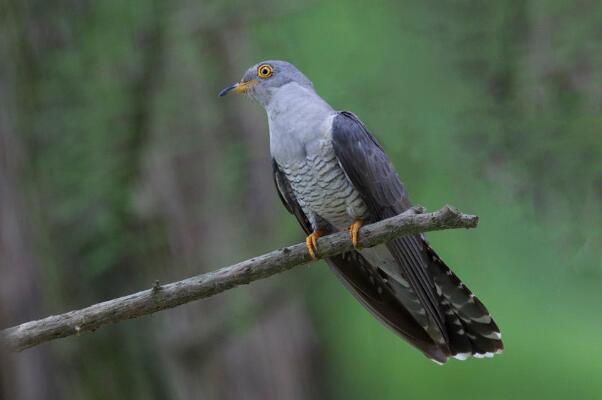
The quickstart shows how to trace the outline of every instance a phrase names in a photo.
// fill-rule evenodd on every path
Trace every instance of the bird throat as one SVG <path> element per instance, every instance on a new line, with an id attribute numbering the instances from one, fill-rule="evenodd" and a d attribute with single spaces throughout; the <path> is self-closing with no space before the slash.
<path id="1" fill-rule="evenodd" d="M 276 161 L 283 164 L 298 161 L 305 158 L 309 147 L 321 140 L 330 139 L 332 123 L 335 112 L 313 89 L 301 86 L 296 83 L 289 83 L 279 88 L 272 98 L 269 104 L 265 107 L 268 117 L 270 136 L 270 150 Z"/>

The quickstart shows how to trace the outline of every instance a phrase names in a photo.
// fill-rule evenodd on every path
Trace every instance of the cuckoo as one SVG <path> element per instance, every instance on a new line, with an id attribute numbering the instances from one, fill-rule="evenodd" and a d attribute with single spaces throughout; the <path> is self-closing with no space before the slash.
<path id="1" fill-rule="evenodd" d="M 444 363 L 451 357 L 465 359 L 470 356 L 490 357 L 504 350 L 500 331 L 482 302 L 472 293 L 431 248 L 424 235 L 417 234 L 401 237 L 371 248 L 358 248 L 357 241 L 362 225 L 397 215 L 412 206 L 404 187 L 382 147 L 356 115 L 346 111 L 336 111 L 316 93 L 310 80 L 292 64 L 284 61 L 271 60 L 258 63 L 247 70 L 240 81 L 222 90 L 220 96 L 232 93 L 244 93 L 259 103 L 267 113 L 269 128 L 269 139 L 275 186 L 286 209 L 295 216 L 307 235 L 306 242 L 308 253 L 315 258 L 319 252 L 316 239 L 333 231 L 348 230 L 355 250 L 325 260 L 354 296 L 377 318 L 435 362 Z"/>

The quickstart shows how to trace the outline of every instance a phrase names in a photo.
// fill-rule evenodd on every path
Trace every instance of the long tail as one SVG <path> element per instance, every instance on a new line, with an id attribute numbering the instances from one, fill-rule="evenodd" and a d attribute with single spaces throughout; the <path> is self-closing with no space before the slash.
<path id="1" fill-rule="evenodd" d="M 370 257 L 371 262 L 358 252 L 354 251 L 329 259 L 328 263 L 351 292 L 374 316 L 411 344 L 420 350 L 429 358 L 439 363 L 445 363 L 450 356 L 462 360 L 470 356 L 481 357 L 490 357 L 502 351 L 503 345 L 499 329 L 484 306 L 444 263 L 420 236 L 414 236 L 419 242 L 421 256 L 433 286 L 435 306 L 440 317 L 437 323 L 428 320 L 426 309 L 420 307 L 421 302 L 413 290 L 409 288 L 405 277 L 397 274 L 374 263 L 374 257 Z M 374 249 L 379 252 L 384 249 Z"/>
<path id="2" fill-rule="evenodd" d="M 425 240 L 425 248 L 430 260 L 429 271 L 433 277 L 437 292 L 440 297 L 441 305 L 446 317 L 446 323 L 449 339 L 449 345 L 453 358 L 464 359 L 471 355 L 475 357 L 491 357 L 502 352 L 504 348 L 499 328 L 483 304 L 462 282 L 446 264 L 442 261 Z"/>
<path id="3" fill-rule="evenodd" d="M 351 251 L 326 260 L 332 269 L 358 301 L 380 321 L 409 343 L 424 353 L 427 357 L 440 363 L 445 363 L 450 354 L 449 347 L 441 348 L 440 344 L 435 342 L 397 296 L 390 290 L 386 279 L 383 274 L 378 272 L 361 254 L 355 251 Z"/>

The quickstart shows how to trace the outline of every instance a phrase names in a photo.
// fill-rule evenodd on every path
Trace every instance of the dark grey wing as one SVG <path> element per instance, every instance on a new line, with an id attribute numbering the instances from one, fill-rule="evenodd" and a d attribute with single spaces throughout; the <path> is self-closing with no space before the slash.
<path id="1" fill-rule="evenodd" d="M 369 264 L 363 256 L 355 251 L 351 251 L 325 260 L 355 297 L 378 319 L 387 325 L 410 343 L 419 349 L 430 358 L 442 363 L 446 361 L 448 354 L 443 352 L 440 348 L 418 323 L 415 319 L 393 294 L 389 288 L 385 276 L 377 272 L 377 268 Z M 288 211 L 295 216 L 307 235 L 311 233 L 311 226 L 296 198 L 285 175 L 283 174 L 275 160 L 273 160 L 273 177 L 280 199 Z"/>
<path id="2" fill-rule="evenodd" d="M 342 112 L 333 121 L 332 135 L 335 154 L 341 166 L 367 205 L 372 218 L 379 220 L 396 215 L 406 210 L 410 205 L 405 190 L 392 165 L 380 145 L 359 120 L 352 113 Z M 406 278 L 428 314 L 440 329 L 442 336 L 446 338 L 445 318 L 440 306 L 433 279 L 427 272 L 419 235 L 396 239 L 387 245 L 402 268 L 402 274 Z"/>
<path id="3" fill-rule="evenodd" d="M 410 235 L 390 241 L 387 246 L 400 268 L 400 273 L 408 282 L 429 317 L 436 324 L 442 336 L 434 339 L 443 340 L 441 344 L 442 350 L 451 355 L 477 354 L 494 353 L 502 348 L 499 331 L 486 309 L 443 263 L 429 246 L 422 235 Z M 354 114 L 347 112 L 340 112 L 333 120 L 332 133 L 333 147 L 339 163 L 368 207 L 372 219 L 379 220 L 399 214 L 411 206 L 403 186 L 392 164 L 377 141 Z"/>
<path id="4" fill-rule="evenodd" d="M 276 161 L 272 158 L 273 177 L 276 188 L 280 199 L 287 210 L 294 215 L 302 227 L 305 233 L 309 235 L 312 231 L 310 222 L 304 213 L 301 207 L 298 203 L 287 179 L 280 169 Z"/>

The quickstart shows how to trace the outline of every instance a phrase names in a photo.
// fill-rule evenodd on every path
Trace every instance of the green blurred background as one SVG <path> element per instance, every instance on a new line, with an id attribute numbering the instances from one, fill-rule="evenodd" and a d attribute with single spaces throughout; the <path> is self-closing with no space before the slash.
<path id="1" fill-rule="evenodd" d="M 0 328 L 58 313 L 149 287 L 156 279 L 166 282 L 205 272 L 303 239 L 300 229 L 282 207 L 272 186 L 266 118 L 259 106 L 241 97 L 217 99 L 218 90 L 239 78 L 249 65 L 264 59 L 287 59 L 306 73 L 320 94 L 336 108 L 354 111 L 382 142 L 415 202 L 434 210 L 447 202 L 482 218 L 478 230 L 446 231 L 428 235 L 435 248 L 491 310 L 502 330 L 507 351 L 495 359 L 456 361 L 438 367 L 378 323 L 344 289 L 323 263 L 301 268 L 212 298 L 5 357 L 1 362 L 0 398 L 13 399 L 528 399 L 602 399 L 602 13 L 602 2 L 541 0 L 343 1 L 141 1 L 0 0 Z"/>

